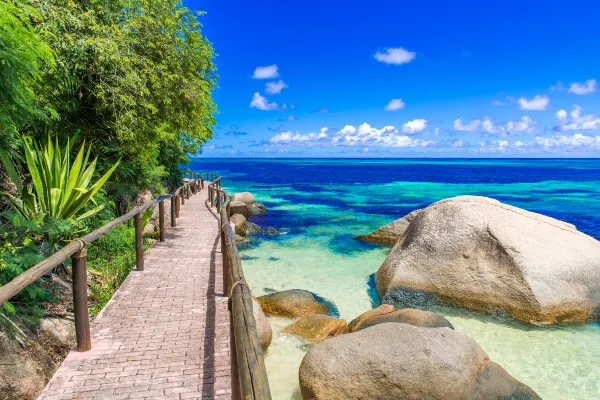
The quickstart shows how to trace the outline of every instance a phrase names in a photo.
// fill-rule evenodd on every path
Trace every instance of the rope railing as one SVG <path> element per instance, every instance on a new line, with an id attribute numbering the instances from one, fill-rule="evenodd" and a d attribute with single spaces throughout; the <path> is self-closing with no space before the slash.
<path id="1" fill-rule="evenodd" d="M 230 199 L 226 191 L 222 190 L 220 177 L 217 177 L 216 184 L 209 186 L 209 199 L 212 205 L 216 206 L 220 217 L 221 246 L 223 259 L 223 293 L 229 297 L 230 325 L 230 342 L 232 393 L 233 400 L 270 400 L 271 396 L 262 349 L 254 316 L 251 291 L 245 279 L 239 254 L 235 240 L 235 235 L 229 220 L 228 206 Z"/>
<path id="2" fill-rule="evenodd" d="M 181 205 L 194 193 L 198 193 L 204 186 L 204 181 L 200 173 L 192 172 L 186 182 L 173 193 L 160 197 L 142 205 L 115 219 L 98 229 L 80 238 L 74 239 L 61 249 L 42 261 L 16 277 L 0 288 L 0 305 L 7 301 L 57 267 L 70 257 L 72 262 L 73 294 L 77 350 L 83 352 L 91 349 L 91 341 L 89 321 L 87 290 L 87 245 L 100 238 L 118 226 L 134 218 L 136 261 L 136 270 L 143 271 L 144 267 L 143 246 L 142 215 L 144 211 L 159 204 L 159 241 L 165 241 L 165 211 L 164 202 L 170 198 L 171 214 L 171 226 L 175 228 Z"/>

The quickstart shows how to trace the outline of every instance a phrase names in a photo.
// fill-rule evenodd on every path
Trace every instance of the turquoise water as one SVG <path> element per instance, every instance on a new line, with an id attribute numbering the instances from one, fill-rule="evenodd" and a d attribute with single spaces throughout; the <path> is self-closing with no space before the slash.
<path id="1" fill-rule="evenodd" d="M 343 318 L 350 320 L 378 303 L 369 284 L 369 276 L 377 271 L 390 249 L 353 240 L 354 236 L 366 233 L 411 211 L 443 198 L 464 194 L 485 195 L 519 207 L 542 213 L 574 224 L 582 231 L 600 239 L 600 160 L 269 160 L 222 160 L 198 159 L 190 167 L 199 170 L 209 170 L 222 174 L 225 188 L 231 192 L 249 190 L 270 209 L 268 215 L 252 218 L 262 227 L 273 226 L 283 234 L 274 237 L 260 236 L 240 248 L 247 280 L 257 296 L 272 290 L 299 288 L 310 290 L 334 302 Z M 435 309 L 448 318 L 457 330 L 473 337 L 491 357 L 518 379 L 530 386 L 545 399 L 600 399 L 600 325 L 592 324 L 551 328 L 540 328 L 470 312 L 457 308 Z M 305 343 L 295 337 L 278 334 L 292 321 L 282 318 L 269 318 L 275 330 L 274 340 L 265 357 L 274 399 L 298 399 L 298 367 L 307 348 Z"/>

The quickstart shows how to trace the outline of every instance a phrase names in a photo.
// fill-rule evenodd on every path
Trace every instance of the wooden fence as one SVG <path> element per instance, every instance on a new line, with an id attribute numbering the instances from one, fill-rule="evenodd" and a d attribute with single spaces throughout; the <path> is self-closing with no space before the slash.
<path id="1" fill-rule="evenodd" d="M 229 298 L 230 321 L 232 396 L 233 400 L 270 400 L 271 396 L 264 362 L 264 358 L 252 309 L 252 295 L 244 277 L 241 263 L 227 209 L 230 197 L 222 189 L 220 176 L 212 173 L 205 173 L 208 183 L 208 197 L 211 207 L 216 207 L 220 217 L 220 229 L 223 263 L 224 291 Z M 205 180 L 201 173 L 189 172 L 187 182 L 173 193 L 158 198 L 142 205 L 85 236 L 72 241 L 60 250 L 15 278 L 0 288 L 0 306 L 28 286 L 34 283 L 70 257 L 72 262 L 73 292 L 77 350 L 82 353 L 91 349 L 91 340 L 89 320 L 87 292 L 87 253 L 86 246 L 132 218 L 135 220 L 135 229 L 136 269 L 142 272 L 144 268 L 142 229 L 142 215 L 149 207 L 159 206 L 159 241 L 165 241 L 165 201 L 170 199 L 171 215 L 171 226 L 175 228 L 181 205 L 185 205 L 185 200 L 205 187 Z"/>

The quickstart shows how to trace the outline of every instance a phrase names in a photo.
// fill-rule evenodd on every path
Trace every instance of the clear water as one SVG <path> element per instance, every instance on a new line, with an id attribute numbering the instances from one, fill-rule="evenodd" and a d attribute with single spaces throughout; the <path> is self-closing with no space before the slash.
<path id="1" fill-rule="evenodd" d="M 246 277 L 256 296 L 272 290 L 299 288 L 310 290 L 334 302 L 343 318 L 349 320 L 376 305 L 378 300 L 369 285 L 369 276 L 378 270 L 390 249 L 353 240 L 354 236 L 367 233 L 418 208 L 447 197 L 468 194 L 489 196 L 510 204 L 557 218 L 574 224 L 582 231 L 600 240 L 600 160 L 334 160 L 297 159 L 293 160 L 235 160 L 197 159 L 191 165 L 192 169 L 213 171 L 222 175 L 225 188 L 230 191 L 249 190 L 270 209 L 267 215 L 253 218 L 261 227 L 273 226 L 283 233 L 274 237 L 260 236 L 242 247 L 241 253 Z M 449 319 L 457 330 L 473 337 L 492 358 L 518 379 L 531 387 L 545 399 L 600 399 L 600 323 L 554 328 L 540 328 L 470 312 L 457 308 L 435 309 Z M 276 334 L 265 358 L 274 400 L 298 399 L 298 367 L 308 346 L 300 339 L 278 333 L 292 322 L 284 318 L 269 318 Z"/>

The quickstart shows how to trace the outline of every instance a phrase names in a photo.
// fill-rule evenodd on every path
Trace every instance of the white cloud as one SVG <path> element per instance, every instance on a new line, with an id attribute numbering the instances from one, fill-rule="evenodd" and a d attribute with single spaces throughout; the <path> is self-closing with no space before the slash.
<path id="1" fill-rule="evenodd" d="M 459 139 L 460 140 L 456 140 L 451 143 L 451 147 L 454 148 L 460 148 L 465 146 L 465 145 L 463 141 Z"/>
<path id="2" fill-rule="evenodd" d="M 376 59 L 381 62 L 389 64 L 394 64 L 398 65 L 408 63 L 412 61 L 416 57 L 416 53 L 408 51 L 401 47 L 399 48 L 387 48 L 382 52 L 377 52 L 374 57 Z"/>
<path id="3" fill-rule="evenodd" d="M 576 82 L 571 84 L 568 91 L 569 93 L 573 93 L 579 95 L 585 95 L 590 94 L 596 91 L 597 83 L 595 79 L 590 79 L 581 84 Z"/>
<path id="4" fill-rule="evenodd" d="M 268 79 L 275 78 L 279 76 L 278 72 L 278 68 L 276 64 L 272 64 L 274 65 L 266 66 L 260 66 L 255 68 L 252 78 L 257 79 Z"/>
<path id="5" fill-rule="evenodd" d="M 393 111 L 401 109 L 405 107 L 405 104 L 402 99 L 393 99 L 386 105 L 385 110 L 388 111 Z"/>
<path id="6" fill-rule="evenodd" d="M 274 110 L 278 109 L 278 103 L 274 102 L 269 103 L 266 97 L 261 96 L 259 92 L 255 92 L 253 96 L 253 98 L 250 104 L 251 109 L 252 108 L 256 108 L 260 110 L 267 111 Z"/>
<path id="7" fill-rule="evenodd" d="M 522 96 L 518 101 L 519 105 L 522 110 L 545 110 L 548 105 L 550 101 L 549 97 L 546 95 L 536 95 L 532 100 L 528 100 Z"/>
<path id="8" fill-rule="evenodd" d="M 457 131 L 476 132 L 480 132 L 505 136 L 515 133 L 535 133 L 537 122 L 527 115 L 518 120 L 514 121 L 509 121 L 505 124 L 495 123 L 488 117 L 484 117 L 484 120 L 475 119 L 466 124 L 460 119 L 455 120 L 454 123 L 453 129 Z"/>
<path id="9" fill-rule="evenodd" d="M 288 85 L 282 80 L 280 80 L 276 82 L 267 82 L 265 85 L 265 92 L 269 94 L 279 94 L 284 88 L 288 88 Z"/>
<path id="10" fill-rule="evenodd" d="M 320 133 L 299 134 L 301 133 L 288 131 L 280 133 L 272 137 L 269 141 L 270 144 L 315 144 L 329 138 L 327 134 L 329 128 L 325 127 L 320 129 Z"/>
<path id="11" fill-rule="evenodd" d="M 526 143 L 519 141 L 512 143 L 505 140 L 499 140 L 488 142 L 480 142 L 480 150 L 488 152 L 502 152 L 511 151 L 524 152 L 528 151 L 541 152 L 558 152 L 581 151 L 600 150 L 600 136 L 588 136 L 580 133 L 569 135 L 563 135 L 559 134 L 548 137 L 537 136 L 530 142 Z"/>
<path id="12" fill-rule="evenodd" d="M 289 121 L 294 121 L 297 119 L 293 116 L 288 116 L 287 119 Z"/>
<path id="13" fill-rule="evenodd" d="M 502 106 L 506 104 L 504 101 L 498 100 L 494 100 L 490 103 L 493 105 L 498 106 Z"/>
<path id="14" fill-rule="evenodd" d="M 423 131 L 427 126 L 427 121 L 424 119 L 415 119 L 413 120 L 403 124 L 402 127 L 402 131 L 403 133 L 412 134 L 419 133 Z"/>
<path id="15" fill-rule="evenodd" d="M 334 134 L 330 134 L 327 128 L 323 128 L 317 133 L 302 134 L 298 132 L 282 132 L 272 137 L 268 142 L 273 145 L 301 145 L 306 146 L 315 145 L 377 147 L 427 147 L 437 143 L 430 140 L 413 139 L 406 135 L 402 135 L 394 126 L 386 126 L 381 129 L 372 128 L 368 123 L 364 123 L 358 126 L 347 125 Z"/>
<path id="16" fill-rule="evenodd" d="M 561 131 L 584 130 L 600 130 L 600 118 L 594 114 L 582 115 L 583 108 L 575 104 L 572 111 L 568 114 L 564 109 L 557 111 L 556 116 L 555 129 Z"/>

